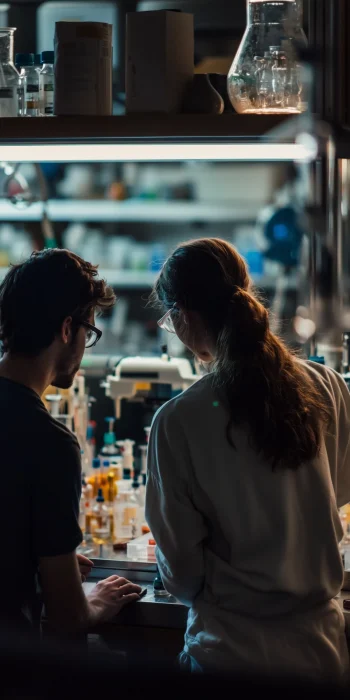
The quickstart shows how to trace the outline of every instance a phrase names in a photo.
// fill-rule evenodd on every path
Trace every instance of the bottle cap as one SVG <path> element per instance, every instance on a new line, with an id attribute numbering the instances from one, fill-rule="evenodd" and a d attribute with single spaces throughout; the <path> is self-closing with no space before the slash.
<path id="1" fill-rule="evenodd" d="M 102 462 L 102 466 L 105 468 L 108 468 L 109 470 L 110 464 L 109 460 L 105 460 Z"/>
<path id="2" fill-rule="evenodd" d="M 147 480 L 147 475 L 148 474 L 144 473 L 142 475 L 142 485 L 145 486 L 146 486 Z"/>
<path id="3" fill-rule="evenodd" d="M 98 490 L 98 494 L 96 500 L 98 502 L 104 502 L 103 490 L 100 487 Z"/>
<path id="4" fill-rule="evenodd" d="M 127 468 L 124 468 L 123 471 L 123 479 L 126 480 L 131 480 L 131 469 Z"/>
<path id="5" fill-rule="evenodd" d="M 92 461 L 92 465 L 93 469 L 99 469 L 100 467 L 100 459 L 98 458 L 94 458 Z"/>
<path id="6" fill-rule="evenodd" d="M 54 62 L 54 51 L 43 51 L 41 54 L 41 61 L 42 63 L 53 64 Z"/>
<path id="7" fill-rule="evenodd" d="M 33 66 L 34 64 L 34 59 L 35 57 L 33 53 L 17 53 L 15 57 L 15 64 L 21 66 Z"/>

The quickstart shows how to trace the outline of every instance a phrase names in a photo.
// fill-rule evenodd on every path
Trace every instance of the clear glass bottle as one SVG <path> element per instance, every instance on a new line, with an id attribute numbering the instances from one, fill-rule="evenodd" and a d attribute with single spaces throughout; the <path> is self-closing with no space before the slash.
<path id="1" fill-rule="evenodd" d="M 92 514 L 91 527 L 93 542 L 99 546 L 111 543 L 111 535 L 110 514 L 109 509 L 106 505 L 102 489 L 99 489 L 95 504 L 92 510 Z"/>
<path id="2" fill-rule="evenodd" d="M 22 116 L 30 116 L 34 117 L 39 116 L 39 77 L 37 69 L 34 62 L 35 60 L 35 55 L 31 53 L 27 54 L 16 54 L 16 65 L 20 71 L 20 82 L 21 86 L 20 97 L 19 114 Z"/>
<path id="3" fill-rule="evenodd" d="M 14 37 L 15 28 L 0 28 L 0 117 L 18 117 L 18 105 L 20 86 L 20 78 L 13 61 Z"/>
<path id="4" fill-rule="evenodd" d="M 228 93 L 234 109 L 240 114 L 278 114 L 299 113 L 305 111 L 307 107 L 302 88 L 302 70 L 297 58 L 297 47 L 305 46 L 307 42 L 302 23 L 302 0 L 247 0 L 248 21 L 246 30 L 238 51 L 228 75 Z"/>
<path id="5" fill-rule="evenodd" d="M 40 114 L 43 116 L 53 116 L 54 112 L 54 51 L 44 51 L 41 55 L 42 68 L 39 73 L 40 97 Z"/>
<path id="6" fill-rule="evenodd" d="M 115 549 L 126 549 L 127 543 L 138 536 L 139 510 L 139 505 L 133 493 L 129 492 L 117 492 L 116 498 L 114 504 L 114 545 Z"/>

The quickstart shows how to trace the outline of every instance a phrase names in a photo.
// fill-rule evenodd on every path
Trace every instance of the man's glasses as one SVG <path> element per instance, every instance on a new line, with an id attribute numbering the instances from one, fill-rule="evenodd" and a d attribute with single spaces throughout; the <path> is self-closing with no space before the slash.
<path id="1" fill-rule="evenodd" d="M 92 348 L 98 343 L 102 336 L 102 331 L 91 324 L 82 320 L 81 324 L 86 330 L 86 337 L 85 348 Z"/>

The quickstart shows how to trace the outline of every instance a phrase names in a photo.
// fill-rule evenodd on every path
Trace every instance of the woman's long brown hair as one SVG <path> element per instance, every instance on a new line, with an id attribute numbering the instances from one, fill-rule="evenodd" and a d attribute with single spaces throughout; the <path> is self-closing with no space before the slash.
<path id="1" fill-rule="evenodd" d="M 228 439 L 233 447 L 232 426 L 247 427 L 254 449 L 274 467 L 295 469 L 318 456 L 321 443 L 321 433 L 329 418 L 328 408 L 300 361 L 270 329 L 268 312 L 254 293 L 245 261 L 229 243 L 219 239 L 203 239 L 191 241 L 179 247 L 166 262 L 155 285 L 153 297 L 168 310 L 176 304 L 186 310 L 196 311 L 202 319 L 209 335 L 216 344 L 216 357 L 213 369 L 213 381 L 220 393 L 224 392 L 230 416 L 227 432 Z"/>

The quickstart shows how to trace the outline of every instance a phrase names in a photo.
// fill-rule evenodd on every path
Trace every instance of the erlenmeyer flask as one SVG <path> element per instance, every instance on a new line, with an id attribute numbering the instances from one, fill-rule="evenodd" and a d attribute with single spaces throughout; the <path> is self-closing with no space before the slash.
<path id="1" fill-rule="evenodd" d="M 228 93 L 233 106 L 238 113 L 270 114 L 299 113 L 307 108 L 303 95 L 301 76 L 301 67 L 297 59 L 297 48 L 308 44 L 302 26 L 302 0 L 247 0 L 248 25 L 238 51 L 228 75 Z"/>
<path id="2" fill-rule="evenodd" d="M 16 28 L 0 28 L 0 117 L 18 117 L 18 98 L 20 86 L 20 81 L 19 74 L 16 69 L 13 62 L 14 34 Z"/>

